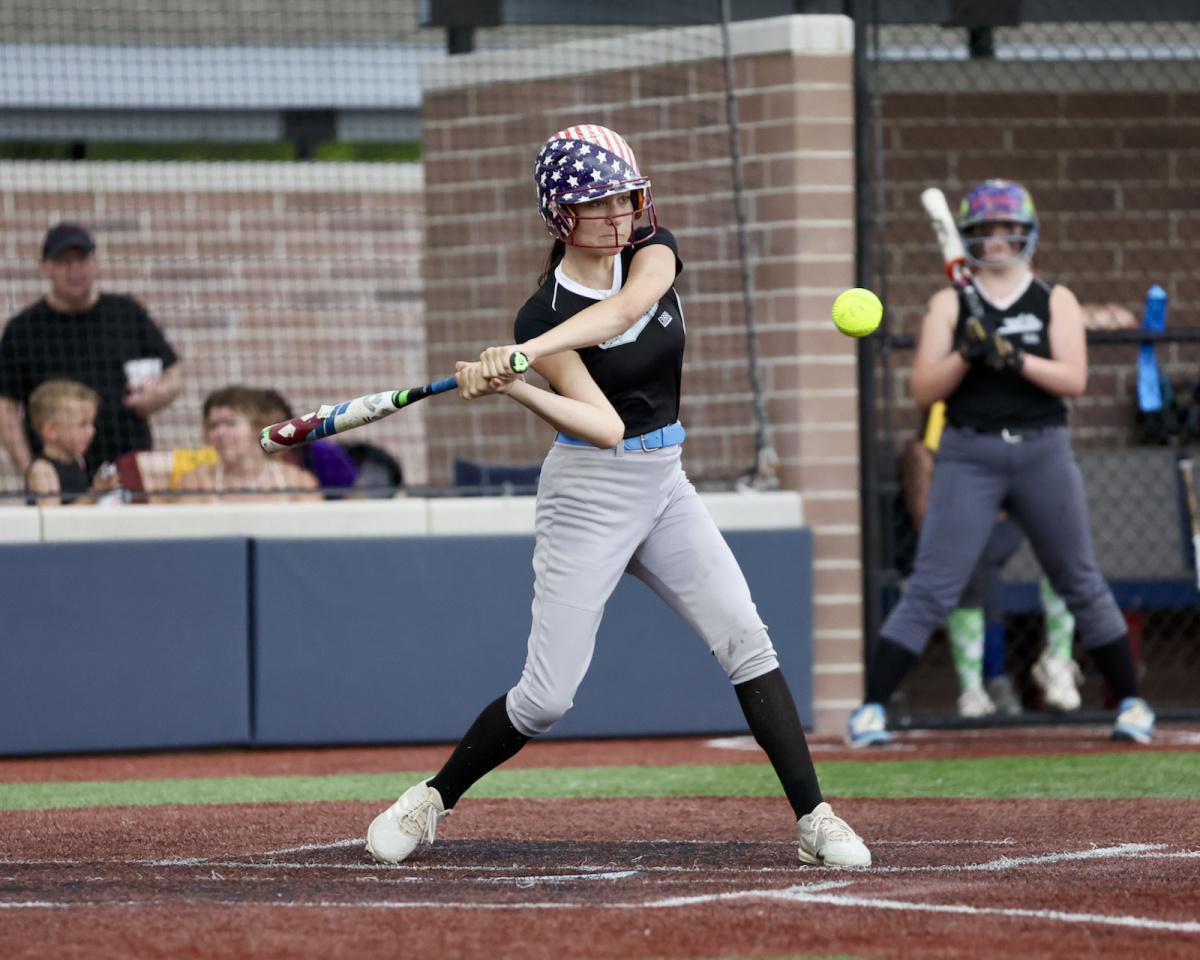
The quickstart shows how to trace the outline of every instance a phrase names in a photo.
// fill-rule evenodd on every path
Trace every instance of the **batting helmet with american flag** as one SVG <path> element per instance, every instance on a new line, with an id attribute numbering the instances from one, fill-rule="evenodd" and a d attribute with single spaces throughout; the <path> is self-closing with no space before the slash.
<path id="1" fill-rule="evenodd" d="M 648 216 L 652 232 L 630 242 L 641 242 L 650 237 L 657 228 L 649 179 L 641 174 L 634 153 L 624 138 L 611 129 L 596 124 L 584 124 L 564 128 L 549 138 L 538 153 L 534 173 L 539 211 L 551 235 L 569 245 L 578 219 L 586 219 L 571 209 L 572 205 L 598 200 L 621 193 L 632 193 L 635 219 L 644 213 Z"/>

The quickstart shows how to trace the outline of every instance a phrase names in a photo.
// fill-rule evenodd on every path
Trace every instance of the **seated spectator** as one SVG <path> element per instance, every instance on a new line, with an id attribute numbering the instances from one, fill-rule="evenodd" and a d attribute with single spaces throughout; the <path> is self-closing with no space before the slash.
<path id="1" fill-rule="evenodd" d="M 261 428 L 271 421 L 271 411 L 262 390 L 234 385 L 211 392 L 204 402 L 203 420 L 206 439 L 217 452 L 218 463 L 199 466 L 182 476 L 179 486 L 180 492 L 209 493 L 213 502 L 280 500 L 305 501 L 321 499 L 313 474 L 281 459 L 271 457 L 260 448 L 259 439 Z"/>
<path id="2" fill-rule="evenodd" d="M 40 442 L 40 453 L 31 462 L 25 474 L 26 489 L 32 495 L 31 502 L 43 505 L 96 502 L 94 495 L 113 489 L 117 480 L 111 467 L 98 473 L 95 482 L 90 482 L 86 456 L 96 434 L 95 422 L 101 401 L 99 394 L 82 383 L 64 378 L 46 380 L 31 392 L 28 405 L 29 421 Z"/>

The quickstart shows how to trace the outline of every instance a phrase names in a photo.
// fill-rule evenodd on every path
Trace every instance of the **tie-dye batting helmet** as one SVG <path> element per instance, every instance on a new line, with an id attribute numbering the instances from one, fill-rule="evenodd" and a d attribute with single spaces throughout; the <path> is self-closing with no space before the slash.
<path id="1" fill-rule="evenodd" d="M 958 225 L 967 258 L 975 267 L 982 264 L 981 254 L 985 237 L 975 235 L 974 226 L 995 223 L 1007 223 L 1023 227 L 1024 231 L 999 238 L 1010 242 L 1017 250 L 1012 259 L 1030 260 L 1035 252 L 1039 235 L 1039 222 L 1033 201 L 1028 191 L 1019 183 L 1003 179 L 989 179 L 970 190 L 961 202 Z"/>
<path id="2" fill-rule="evenodd" d="M 580 216 L 571 206 L 625 193 L 632 193 L 634 221 L 645 213 L 652 231 L 636 242 L 647 240 L 657 229 L 650 180 L 641 174 L 635 157 L 627 142 L 616 132 L 600 125 L 587 124 L 564 128 L 545 141 L 537 156 L 534 173 L 539 211 L 551 235 L 567 244 L 579 246 L 572 239 L 577 221 L 583 219 L 611 220 L 609 216 L 592 217 Z M 607 249 L 611 246 L 589 244 L 585 246 Z"/>

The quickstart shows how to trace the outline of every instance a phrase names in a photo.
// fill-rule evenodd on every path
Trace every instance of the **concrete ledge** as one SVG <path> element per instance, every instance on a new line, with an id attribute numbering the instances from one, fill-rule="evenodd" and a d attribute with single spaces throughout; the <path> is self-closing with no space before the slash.
<path id="1" fill-rule="evenodd" d="M 9 507 L 0 507 L 0 543 L 10 544 L 27 543 L 38 543 L 41 539 L 41 511 L 30 507 L 22 506 L 13 506 Z"/>
<path id="2" fill-rule="evenodd" d="M 423 65 L 421 76 L 425 93 L 496 83 L 549 78 L 623 69 L 643 69 L 657 65 L 717 59 L 723 55 L 720 30 L 714 25 L 633 32 L 602 40 L 589 39 L 542 47 L 535 57 L 527 49 L 490 51 L 455 56 L 443 61 L 430 61 Z M 813 15 L 794 15 L 731 23 L 730 40 L 733 57 L 752 56 L 783 52 L 814 56 L 850 55 L 854 45 L 853 21 L 842 15 Z"/>
<path id="3" fill-rule="evenodd" d="M 174 504 L 115 507 L 13 507 L 0 509 L 0 542 L 47 543 L 250 537 L 258 539 L 296 539 L 524 535 L 534 532 L 535 497 L 398 498 L 387 500 L 351 500 L 314 503 L 214 504 Z M 801 528 L 804 520 L 801 494 L 794 491 L 709 493 L 700 496 L 721 529 L 733 531 Z"/>

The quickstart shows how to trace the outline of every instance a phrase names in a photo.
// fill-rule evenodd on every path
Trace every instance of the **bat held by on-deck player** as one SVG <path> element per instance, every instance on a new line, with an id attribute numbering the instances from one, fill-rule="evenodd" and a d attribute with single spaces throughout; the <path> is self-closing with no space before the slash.
<path id="1" fill-rule="evenodd" d="M 943 191 L 938 188 L 928 188 L 921 193 L 921 201 L 935 233 L 944 261 L 946 273 L 953 286 L 965 299 L 969 314 L 967 322 L 969 339 L 980 343 L 979 354 L 984 355 L 983 343 L 988 340 L 995 357 L 988 359 L 992 366 L 1012 365 L 1014 348 L 1006 339 L 988 328 L 984 321 L 985 309 L 966 258 L 964 246 Z M 969 359 L 964 351 L 959 352 Z"/>
<path id="2" fill-rule="evenodd" d="M 425 398 L 454 389 L 457 385 L 456 377 L 447 377 L 420 387 L 365 395 L 332 405 L 325 405 L 310 413 L 266 426 L 260 433 L 260 445 L 265 452 L 273 453 L 311 443 L 382 419 Z M 528 369 L 528 361 L 524 354 L 515 352 L 510 359 L 510 365 L 518 374 Z"/>

